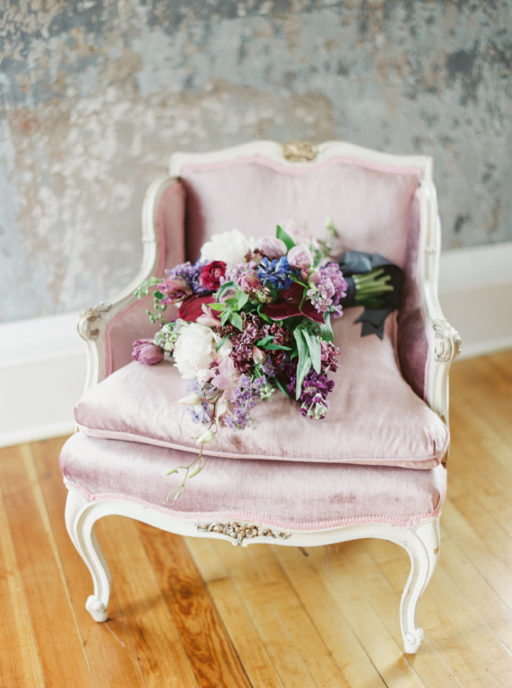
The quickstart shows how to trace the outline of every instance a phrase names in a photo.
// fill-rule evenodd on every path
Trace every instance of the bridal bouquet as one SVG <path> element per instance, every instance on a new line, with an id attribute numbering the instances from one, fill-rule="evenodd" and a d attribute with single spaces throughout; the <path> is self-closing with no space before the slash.
<path id="1" fill-rule="evenodd" d="M 179 401 L 189 408 L 192 418 L 202 426 L 196 437 L 199 452 L 194 461 L 171 472 L 184 471 L 184 478 L 174 498 L 179 497 L 187 479 L 198 474 L 204 464 L 203 445 L 213 441 L 222 426 L 242 431 L 251 421 L 250 414 L 255 405 L 270 400 L 275 393 L 281 393 L 293 400 L 302 415 L 317 420 L 323 419 L 328 411 L 328 396 L 335 384 L 328 374 L 337 370 L 339 350 L 333 341 L 331 319 L 342 317 L 342 303 L 348 292 L 374 300 L 376 294 L 391 290 L 382 269 L 370 268 L 359 283 L 345 279 L 338 263 L 329 259 L 329 245 L 298 232 L 292 234 L 278 225 L 275 236 L 252 240 L 236 230 L 215 235 L 202 246 L 199 260 L 194 263 L 186 262 L 166 271 L 166 277 L 149 279 L 135 292 L 139 298 L 153 291 L 154 310 L 148 312 L 150 319 L 162 325 L 153 338 L 134 342 L 133 359 L 146 364 L 155 364 L 165 359 L 172 360 L 183 378 L 189 380 L 188 395 Z M 178 304 L 177 318 L 168 321 L 163 317 L 168 304 Z M 332 235 L 336 232 L 331 224 L 327 224 Z"/>

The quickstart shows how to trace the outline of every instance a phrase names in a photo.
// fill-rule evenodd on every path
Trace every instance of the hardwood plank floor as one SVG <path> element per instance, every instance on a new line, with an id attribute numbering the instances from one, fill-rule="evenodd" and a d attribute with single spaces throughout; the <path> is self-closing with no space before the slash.
<path id="1" fill-rule="evenodd" d="M 91 588 L 90 576 L 70 541 L 64 523 L 65 491 L 56 460 L 64 438 L 0 449 L 0 688 L 133 688 L 143 687 L 168 688 L 446 688 L 512 688 L 512 371 L 512 350 L 457 363 L 452 367 L 451 414 L 452 445 L 449 463 L 449 492 L 442 519 L 442 547 L 439 565 L 419 607 L 419 620 L 425 631 L 425 641 L 417 656 L 403 655 L 398 618 L 400 596 L 408 571 L 408 557 L 402 549 L 384 541 L 366 540 L 325 548 L 299 549 L 258 545 L 241 550 L 227 543 L 178 537 L 126 519 L 110 517 L 97 524 L 98 537 L 109 559 L 113 582 L 109 621 L 96 625 L 83 607 Z"/>

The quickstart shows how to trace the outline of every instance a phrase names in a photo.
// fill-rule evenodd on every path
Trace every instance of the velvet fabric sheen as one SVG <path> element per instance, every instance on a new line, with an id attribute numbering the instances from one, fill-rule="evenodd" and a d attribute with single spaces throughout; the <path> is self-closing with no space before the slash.
<path id="1" fill-rule="evenodd" d="M 420 519 L 438 515 L 445 497 L 446 487 L 446 471 L 442 465 L 430 470 L 421 471 L 398 468 L 251 460 L 243 461 L 209 457 L 203 471 L 189 482 L 179 500 L 167 499 L 168 492 L 173 493 L 179 482 L 177 475 L 164 477 L 169 470 L 190 460 L 190 454 L 144 444 L 90 438 L 79 431 L 67 441 L 62 450 L 60 464 L 66 486 L 80 490 L 90 500 L 119 499 L 138 503 L 182 518 L 200 521 L 239 520 L 301 530 L 318 530 L 357 523 L 380 522 L 409 527 Z"/>
<path id="2" fill-rule="evenodd" d="M 315 420 L 303 417 L 295 403 L 277 392 L 272 400 L 258 405 L 252 412 L 253 424 L 241 432 L 221 427 L 214 442 L 204 445 L 204 455 L 231 458 L 346 463 L 409 467 L 428 469 L 438 464 L 446 452 L 449 433 L 444 423 L 414 392 L 400 374 L 395 351 L 396 318 L 392 315 L 386 321 L 383 341 L 375 336 L 360 337 L 360 325 L 353 323 L 363 309 L 351 308 L 346 310 L 342 318 L 334 321 L 335 342 L 341 348 L 340 367 L 334 376 L 335 388 L 328 398 L 329 410 L 325 419 Z M 186 407 L 178 404 L 178 400 L 187 394 L 187 383 L 169 361 L 149 367 L 133 361 L 88 391 L 76 407 L 75 416 L 79 427 L 90 436 L 134 441 L 167 447 L 187 452 L 198 452 L 194 438 L 199 435 L 204 426 L 193 422 Z"/>

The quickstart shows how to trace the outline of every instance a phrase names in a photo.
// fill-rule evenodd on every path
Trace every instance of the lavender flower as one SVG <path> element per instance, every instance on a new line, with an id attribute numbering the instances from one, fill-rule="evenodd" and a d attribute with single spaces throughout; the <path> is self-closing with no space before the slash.
<path id="1" fill-rule="evenodd" d="M 252 380 L 246 373 L 239 376 L 237 387 L 233 391 L 231 399 L 232 405 L 232 411 L 223 416 L 223 423 L 232 429 L 241 430 L 245 429 L 251 422 L 249 411 L 253 409 L 259 401 L 270 398 L 271 394 L 268 388 L 271 387 L 264 375 Z"/>

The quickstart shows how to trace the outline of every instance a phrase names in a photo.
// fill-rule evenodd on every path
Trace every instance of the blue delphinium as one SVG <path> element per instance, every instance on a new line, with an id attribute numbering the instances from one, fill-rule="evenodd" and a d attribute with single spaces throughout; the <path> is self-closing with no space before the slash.
<path id="1" fill-rule="evenodd" d="M 294 271 L 289 264 L 286 256 L 282 256 L 278 259 L 271 259 L 264 257 L 258 267 L 258 276 L 264 286 L 271 286 L 280 290 L 289 288 L 292 282 L 291 275 L 293 275 Z"/>

